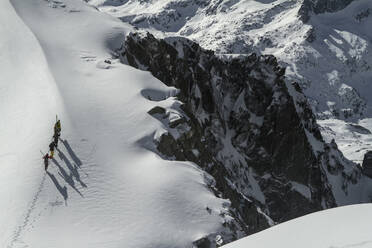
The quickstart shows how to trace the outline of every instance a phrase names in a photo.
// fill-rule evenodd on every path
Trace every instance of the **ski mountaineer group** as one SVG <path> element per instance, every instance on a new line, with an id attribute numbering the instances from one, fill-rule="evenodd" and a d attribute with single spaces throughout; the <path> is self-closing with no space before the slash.
<path id="1" fill-rule="evenodd" d="M 43 157 L 45 168 L 45 170 L 47 170 L 49 163 L 49 159 L 52 159 L 54 155 L 54 149 L 58 147 L 58 143 L 61 132 L 61 124 L 60 120 L 56 117 L 56 122 L 54 126 L 54 134 L 52 140 L 52 141 L 49 145 L 49 152 L 44 155 Z M 49 153 L 50 151 L 50 155 Z"/>

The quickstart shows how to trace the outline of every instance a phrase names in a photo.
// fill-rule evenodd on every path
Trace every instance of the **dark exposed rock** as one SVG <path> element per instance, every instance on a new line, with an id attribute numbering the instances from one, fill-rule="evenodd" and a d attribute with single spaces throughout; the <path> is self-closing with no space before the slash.
<path id="1" fill-rule="evenodd" d="M 355 19 L 359 22 L 361 22 L 365 19 L 369 17 L 371 13 L 371 9 L 369 8 L 366 9 L 358 13 L 355 17 Z"/>
<path id="2" fill-rule="evenodd" d="M 311 43 L 315 41 L 316 39 L 316 35 L 314 27 L 311 27 L 307 33 L 306 34 L 306 41 L 310 42 Z"/>
<path id="3" fill-rule="evenodd" d="M 337 205 L 327 178 L 327 173 L 342 177 L 346 189 L 348 183 L 355 183 L 361 172 L 357 169 L 349 174 L 344 173 L 345 160 L 335 144 L 326 144 L 323 140 L 314 115 L 297 83 L 287 85 L 284 80 L 285 69 L 279 66 L 274 56 L 259 56 L 255 54 L 231 59 L 220 59 L 211 51 L 202 49 L 198 44 L 183 38 L 157 39 L 149 33 L 135 33 L 129 35 L 120 51 L 120 59 L 137 68 L 145 68 L 167 85 L 181 89 L 177 98 L 184 103 L 181 107 L 186 117 L 172 125 L 168 125 L 172 132 L 164 133 L 157 142 L 157 150 L 166 157 L 194 162 L 214 177 L 216 192 L 220 192 L 222 197 L 230 199 L 232 214 L 240 227 L 231 224 L 231 228 L 238 228 L 247 235 L 264 229 L 276 222 L 281 222 L 319 210 Z M 187 125 L 188 129 L 182 129 L 177 137 L 172 136 L 182 125 Z M 161 114 L 161 110 L 150 110 L 153 115 Z"/>
<path id="4" fill-rule="evenodd" d="M 161 114 L 165 114 L 166 110 L 164 108 L 157 106 L 155 107 L 148 111 L 148 112 L 150 115 Z"/>
<path id="5" fill-rule="evenodd" d="M 303 0 L 303 2 L 299 11 L 299 15 L 300 17 L 303 22 L 308 22 L 312 13 L 317 14 L 319 14 L 327 12 L 335 12 L 343 9 L 355 0 Z"/>
<path id="6" fill-rule="evenodd" d="M 368 151 L 364 156 L 362 167 L 363 167 L 363 173 L 368 176 L 371 177 L 372 177 L 372 151 Z"/>
<path id="7" fill-rule="evenodd" d="M 206 237 L 202 238 L 194 242 L 193 243 L 193 248 L 208 248 L 212 245 L 211 244 L 210 240 Z"/>

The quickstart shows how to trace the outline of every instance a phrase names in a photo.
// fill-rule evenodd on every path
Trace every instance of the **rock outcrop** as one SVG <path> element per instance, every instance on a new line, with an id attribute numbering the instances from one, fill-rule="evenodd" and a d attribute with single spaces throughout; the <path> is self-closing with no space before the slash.
<path id="1" fill-rule="evenodd" d="M 335 12 L 343 9 L 348 6 L 351 2 L 356 1 L 354 0 L 303 0 L 302 6 L 301 7 L 299 11 L 299 14 L 302 20 L 302 21 L 306 22 L 310 20 L 311 13 L 318 14 L 324 13 L 327 12 Z"/>
<path id="2" fill-rule="evenodd" d="M 372 178 L 372 151 L 368 151 L 364 156 L 362 167 L 363 167 L 363 173 L 368 176 Z"/>
<path id="3" fill-rule="evenodd" d="M 150 71 L 154 76 L 169 86 L 173 86 L 179 89 L 178 98 L 182 103 L 177 111 L 178 118 L 170 117 L 173 110 L 157 107 L 149 111 L 152 116 L 166 123 L 168 131 L 156 139 L 156 151 L 169 159 L 185 160 L 194 162 L 214 177 L 216 194 L 231 200 L 232 215 L 240 224 L 241 230 L 246 234 L 251 234 L 277 223 L 337 205 L 333 190 L 339 185 L 329 185 L 328 176 L 338 177 L 342 182 L 342 190 L 347 191 L 347 184 L 355 184 L 361 173 L 358 167 L 345 172 L 345 166 L 351 166 L 338 150 L 336 144 L 326 144 L 323 140 L 314 116 L 298 84 L 287 84 L 284 80 L 284 69 L 279 66 L 274 56 L 258 56 L 254 54 L 245 57 L 229 58 L 218 57 L 211 51 L 202 49 L 198 44 L 183 38 L 169 38 L 161 40 L 148 33 L 134 33 L 129 35 L 117 55 L 121 61 L 137 68 Z"/>

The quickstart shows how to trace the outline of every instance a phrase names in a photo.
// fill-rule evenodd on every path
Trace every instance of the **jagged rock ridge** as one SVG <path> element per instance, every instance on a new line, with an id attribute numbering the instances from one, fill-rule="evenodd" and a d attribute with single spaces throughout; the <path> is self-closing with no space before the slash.
<path id="1" fill-rule="evenodd" d="M 344 159 L 334 143 L 327 144 L 323 141 L 313 114 L 298 84 L 294 83 L 287 88 L 284 79 L 284 69 L 279 66 L 275 57 L 252 55 L 230 59 L 219 58 L 211 51 L 202 49 L 198 44 L 183 38 L 168 38 L 161 41 L 148 33 L 135 33 L 128 36 L 118 55 L 123 62 L 138 68 L 149 71 L 156 77 L 166 84 L 180 89 L 179 100 L 184 103 L 181 107 L 182 117 L 170 118 L 170 111 L 159 106 L 148 112 L 157 119 L 167 122 L 168 130 L 156 140 L 157 151 L 171 159 L 193 161 L 213 176 L 216 181 L 216 189 L 226 198 L 231 200 L 234 214 L 246 235 L 263 229 L 276 222 L 282 222 L 312 212 L 326 208 L 337 206 L 334 190 L 342 190 L 347 195 L 348 184 L 355 184 L 361 176 L 360 169 Z M 329 175 L 338 178 L 342 185 L 331 185 L 328 180 Z"/>

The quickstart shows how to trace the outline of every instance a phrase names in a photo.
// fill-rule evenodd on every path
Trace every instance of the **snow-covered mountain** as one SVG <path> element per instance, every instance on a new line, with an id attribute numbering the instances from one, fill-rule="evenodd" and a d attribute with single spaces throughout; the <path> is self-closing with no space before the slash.
<path id="1" fill-rule="evenodd" d="M 179 0 L 157 1 L 112 1 L 92 0 L 90 3 L 140 30 L 148 31 L 160 38 L 170 37 L 162 41 L 156 41 L 147 35 L 140 35 L 126 43 L 122 49 L 122 61 L 138 68 L 150 71 L 163 82 L 181 89 L 181 100 L 186 104 L 184 120 L 193 119 L 192 123 L 199 122 L 199 128 L 196 132 L 190 124 L 185 137 L 176 142 L 168 140 L 173 137 L 171 129 L 167 135 L 167 145 L 159 144 L 158 148 L 163 154 L 183 160 L 194 161 L 213 174 L 208 163 L 187 155 L 189 136 L 187 132 L 200 133 L 200 129 L 214 133 L 213 137 L 224 137 L 224 142 L 213 138 L 211 143 L 216 147 L 212 156 L 222 164 L 232 188 L 257 204 L 269 217 L 279 222 L 291 217 L 291 213 L 283 209 L 290 209 L 300 215 L 318 208 L 307 203 L 308 210 L 290 196 L 289 191 L 302 192 L 302 197 L 310 190 L 313 197 L 315 187 L 308 180 L 303 166 L 310 161 L 316 162 L 322 179 L 315 184 L 322 185 L 320 207 L 325 208 L 332 206 L 326 187 L 334 199 L 333 206 L 370 201 L 369 185 L 370 179 L 361 176 L 358 166 L 347 161 L 338 151 L 338 146 L 348 158 L 360 163 L 366 150 L 370 147 L 369 114 L 368 96 L 372 93 L 369 89 L 368 82 L 371 78 L 369 50 L 371 41 L 369 27 L 372 21 L 368 14 L 372 4 L 367 1 L 229 1 L 185 1 Z M 285 79 L 290 101 L 294 101 L 296 112 L 289 116 L 297 115 L 305 130 L 305 138 L 311 148 L 314 159 L 305 156 L 302 161 L 296 160 L 306 153 L 306 149 L 291 150 L 291 146 L 298 148 L 296 143 L 288 144 L 283 137 L 278 144 L 273 137 L 265 137 L 259 124 L 253 130 L 250 121 L 243 122 L 242 127 L 250 126 L 249 131 L 243 131 L 238 123 L 247 118 L 252 118 L 252 106 L 257 112 L 262 106 L 266 115 L 253 112 L 254 116 L 266 121 L 272 118 L 270 110 L 265 108 L 265 100 L 261 98 L 255 105 L 252 94 L 238 89 L 213 66 L 216 62 L 210 52 L 204 52 L 194 43 L 173 37 L 185 37 L 199 43 L 203 48 L 210 49 L 229 61 L 228 57 L 256 54 L 272 54 L 277 57 L 281 66 L 286 67 Z M 291 168 L 288 158 L 281 160 L 272 151 L 258 142 L 260 136 L 275 147 L 286 146 L 277 154 L 295 154 L 296 176 L 291 180 L 291 170 L 279 170 L 279 180 L 275 176 L 275 167 L 282 163 L 285 168 Z M 320 129 L 327 144 L 321 139 L 316 121 L 307 107 L 308 101 L 322 126 Z M 281 118 L 277 118 L 273 123 L 285 123 L 285 115 L 279 114 Z M 208 80 L 207 86 L 199 84 L 193 80 Z M 210 75 L 199 75 L 201 70 L 210 71 Z M 284 202 L 298 207 L 280 207 Z M 238 122 L 234 122 L 234 111 L 238 112 Z M 267 123 L 270 131 L 275 133 L 275 127 Z M 291 191 L 284 188 L 287 184 L 294 185 Z M 272 175 L 278 185 L 270 181 L 268 175 Z M 191 68 L 192 80 L 188 76 L 187 67 Z M 226 140 L 232 144 L 226 153 Z M 265 171 L 263 164 L 270 164 L 269 169 Z M 239 63 L 246 64 L 252 63 L 243 59 Z M 230 80 L 236 84 L 238 80 L 232 76 Z M 178 147 L 187 152 L 179 154 Z M 301 173 L 307 180 L 301 182 Z M 212 103 L 219 107 L 204 106 Z M 257 91 L 259 95 L 271 95 Z M 290 129 L 285 129 L 284 133 L 288 135 Z M 250 85 L 249 89 L 258 87 Z M 213 89 L 210 94 L 207 89 Z"/>
<path id="2" fill-rule="evenodd" d="M 0 4 L 0 114 L 0 140 L 0 164 L 5 172 L 0 175 L 0 247 L 216 247 L 277 224 L 315 211 L 348 204 L 371 202 L 372 180 L 364 175 L 361 167 L 345 158 L 338 148 L 355 161 L 361 158 L 371 139 L 368 98 L 370 93 L 367 83 L 370 78 L 369 33 L 371 3 L 364 1 L 331 0 L 326 5 L 323 1 L 255 0 L 246 1 L 234 0 L 188 1 L 182 0 L 142 1 L 124 0 L 4 0 Z M 62 138 L 48 172 L 44 173 L 41 157 L 48 149 L 56 113 L 62 121 Z M 360 152 L 354 156 L 354 150 L 361 148 Z"/>
<path id="3" fill-rule="evenodd" d="M 284 71 L 273 56 L 259 56 L 253 55 L 233 59 L 217 57 L 212 51 L 204 50 L 195 43 L 183 38 L 156 39 L 152 34 L 139 32 L 129 35 L 117 55 L 122 61 L 140 69 L 150 71 L 153 75 L 166 84 L 180 89 L 178 96 L 180 102 L 177 106 L 165 108 L 161 104 L 148 112 L 164 124 L 168 132 L 151 136 L 149 140 L 156 140 L 156 146 L 147 147 L 170 159 L 193 161 L 215 177 L 217 190 L 232 201 L 234 215 L 243 223 L 243 231 L 248 234 L 277 223 L 322 209 L 348 204 L 370 201 L 370 190 L 371 180 L 363 176 L 359 167 L 344 158 L 334 142 L 328 144 L 324 142 L 313 114 L 298 84 L 286 85 L 283 78 Z"/>
<path id="4" fill-rule="evenodd" d="M 369 0 L 329 0 L 325 1 L 299 0 L 277 0 L 267 1 L 259 0 L 241 1 L 237 0 L 205 1 L 174 0 L 160 1 L 91 0 L 90 3 L 96 5 L 99 9 L 141 29 L 146 29 L 160 37 L 167 36 L 182 36 L 198 42 L 202 47 L 224 54 L 249 54 L 253 52 L 260 54 L 271 54 L 277 57 L 281 65 L 286 67 L 287 82 L 295 81 L 300 84 L 309 100 L 314 111 L 319 119 L 331 119 L 332 125 L 319 123 L 325 127 L 322 131 L 329 142 L 333 137 L 347 158 L 360 163 L 369 145 L 370 134 L 357 132 L 354 128 L 351 135 L 359 138 L 350 140 L 348 121 L 368 129 L 372 112 L 369 97 L 372 92 L 370 84 L 372 76 L 371 44 L 372 40 L 370 29 L 372 22 L 371 10 L 372 4 Z M 346 122 L 340 123 L 335 118 Z"/>

